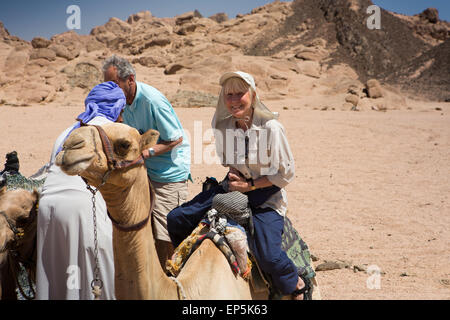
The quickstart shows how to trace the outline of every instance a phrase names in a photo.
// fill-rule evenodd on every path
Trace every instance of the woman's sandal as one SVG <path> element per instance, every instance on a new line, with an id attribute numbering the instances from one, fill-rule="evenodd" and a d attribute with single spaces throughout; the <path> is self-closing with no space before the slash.
<path id="1" fill-rule="evenodd" d="M 303 300 L 312 300 L 312 295 L 313 287 L 311 282 L 310 279 L 306 279 L 304 276 L 300 275 L 300 277 L 303 281 L 305 285 L 303 288 L 293 291 L 292 296 L 294 297 L 298 297 L 298 296 L 303 294 Z"/>

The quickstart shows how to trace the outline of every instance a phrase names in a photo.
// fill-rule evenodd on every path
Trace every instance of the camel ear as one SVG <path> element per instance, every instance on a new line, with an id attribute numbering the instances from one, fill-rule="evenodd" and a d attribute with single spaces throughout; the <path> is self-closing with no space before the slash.
<path id="1" fill-rule="evenodd" d="M 157 143 L 159 136 L 159 132 L 155 130 L 151 129 L 150 129 L 141 136 L 140 147 L 141 145 L 141 150 L 147 149 L 153 146 Z"/>

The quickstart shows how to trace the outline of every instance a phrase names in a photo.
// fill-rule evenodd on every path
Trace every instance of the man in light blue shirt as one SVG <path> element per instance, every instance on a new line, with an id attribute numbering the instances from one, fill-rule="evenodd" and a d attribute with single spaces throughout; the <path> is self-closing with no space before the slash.
<path id="1" fill-rule="evenodd" d="M 165 261 L 173 254 L 173 248 L 167 230 L 167 215 L 171 210 L 185 202 L 188 196 L 187 187 L 187 181 L 190 177 L 190 147 L 187 137 L 179 120 L 172 106 L 165 96 L 155 88 L 143 83 L 136 81 L 136 74 L 134 68 L 126 59 L 113 55 L 104 62 L 103 69 L 105 81 L 115 81 L 122 89 L 126 97 L 126 106 L 123 113 L 124 123 L 135 128 L 142 134 L 150 129 L 157 130 L 160 134 L 158 142 L 155 146 L 143 152 L 149 178 L 156 194 L 157 198 L 153 212 L 153 229 L 156 240 L 156 245 L 161 264 L 165 267 Z"/>

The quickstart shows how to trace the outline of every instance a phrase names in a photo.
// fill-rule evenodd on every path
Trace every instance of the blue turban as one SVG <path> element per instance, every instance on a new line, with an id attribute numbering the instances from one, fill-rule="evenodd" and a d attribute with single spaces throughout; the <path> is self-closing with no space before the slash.
<path id="1" fill-rule="evenodd" d="M 93 88 L 85 100 L 85 112 L 81 113 L 76 119 L 86 124 L 95 117 L 100 116 L 104 117 L 111 121 L 115 122 L 118 118 L 122 110 L 126 104 L 126 98 L 121 88 L 115 82 L 109 81 L 111 82 L 105 82 L 98 85 Z"/>
<path id="2" fill-rule="evenodd" d="M 121 88 L 115 83 L 110 81 L 99 84 L 92 89 L 85 100 L 85 111 L 78 116 L 77 119 L 79 121 L 66 136 L 65 141 L 72 131 L 80 127 L 82 123 L 86 124 L 94 118 L 100 116 L 114 122 L 117 120 L 121 112 L 124 108 L 126 104 L 126 98 Z M 63 142 L 56 152 L 57 155 L 62 149 Z"/>

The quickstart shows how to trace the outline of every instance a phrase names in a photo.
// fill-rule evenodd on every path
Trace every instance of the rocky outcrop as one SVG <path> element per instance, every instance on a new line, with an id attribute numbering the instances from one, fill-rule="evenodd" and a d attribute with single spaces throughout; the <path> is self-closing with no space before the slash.
<path id="1" fill-rule="evenodd" d="M 46 48 L 52 43 L 51 41 L 41 37 L 36 37 L 32 39 L 31 43 L 33 47 L 33 48 L 37 49 L 42 48 Z"/>
<path id="2" fill-rule="evenodd" d="M 248 55 L 262 55 L 283 56 L 293 48 L 301 49 L 294 53 L 297 58 L 305 60 L 318 60 L 322 59 L 320 52 L 305 48 L 305 44 L 314 39 L 321 38 L 327 41 L 325 49 L 330 51 L 330 55 L 325 57 L 327 65 L 332 65 L 344 63 L 350 65 L 358 74 L 362 82 L 374 78 L 381 79 L 393 85 L 400 83 L 392 75 L 395 71 L 406 67 L 419 56 L 450 38 L 450 23 L 438 20 L 438 13 L 434 10 L 430 9 L 419 15 L 412 17 L 408 17 L 392 13 L 381 9 L 381 30 L 370 30 L 365 23 L 355 23 L 355 21 L 366 21 L 368 17 L 366 10 L 373 3 L 369 0 L 338 0 L 334 1 L 324 0 L 295 0 L 290 8 L 291 12 L 283 22 L 251 43 L 245 51 Z M 419 85 L 408 85 L 405 81 L 402 85 L 404 89 L 413 92 L 421 89 Z M 438 79 L 448 77 L 448 69 L 436 70 Z M 428 94 L 421 90 L 429 99 L 440 99 L 441 93 L 436 96 L 435 92 Z M 440 92 L 449 91 L 450 88 L 443 85 Z M 422 66 L 416 65 L 416 70 Z"/>
<path id="3" fill-rule="evenodd" d="M 439 12 L 434 8 L 428 8 L 421 13 L 413 16 L 408 16 L 394 13 L 392 14 L 406 23 L 415 36 L 419 38 L 429 44 L 434 46 L 440 44 L 447 39 L 450 38 L 450 22 L 439 20 Z"/>
<path id="4" fill-rule="evenodd" d="M 417 15 L 420 18 L 431 23 L 436 24 L 439 20 L 439 14 L 437 9 L 435 8 L 428 8 L 421 13 Z"/>
<path id="5" fill-rule="evenodd" d="M 150 12 L 151 11 L 141 11 L 141 12 L 131 15 L 128 17 L 127 21 L 129 24 L 133 24 L 136 23 L 141 20 L 150 20 L 152 16 Z"/>
<path id="6" fill-rule="evenodd" d="M 429 9 L 415 16 L 405 16 L 382 10 L 382 30 L 369 30 L 364 23 L 354 23 L 367 19 L 366 8 L 373 3 L 369 0 L 296 0 L 291 2 L 276 1 L 254 9 L 250 13 L 237 15 L 233 20 L 222 12 L 206 18 L 196 10 L 170 18 L 157 18 L 147 10 L 130 15 L 126 21 L 113 17 L 105 24 L 92 29 L 90 35 L 79 35 L 73 31 L 58 34 L 49 39 L 36 37 L 30 43 L 13 36 L 0 24 L 0 98 L 10 104 L 23 104 L 36 102 L 45 103 L 50 100 L 62 99 L 72 90 L 86 91 L 102 80 L 101 62 L 112 53 L 127 57 L 137 67 L 140 79 L 149 79 L 157 87 L 170 83 L 169 95 L 176 100 L 176 105 L 211 105 L 211 101 L 191 103 L 193 91 L 201 97 L 216 97 L 220 88 L 216 79 L 223 72 L 239 69 L 251 73 L 257 81 L 258 90 L 263 98 L 276 100 L 288 98 L 305 101 L 315 93 L 325 97 L 336 97 L 329 107 L 340 108 L 344 102 L 351 109 L 372 110 L 372 107 L 389 109 L 391 104 L 401 108 L 404 104 L 392 88 L 397 85 L 410 92 L 437 100 L 449 100 L 448 58 L 450 31 L 450 24 L 440 20 L 437 10 Z M 30 87 L 30 96 L 17 97 L 24 82 L 42 83 L 55 89 Z M 376 79 L 376 85 L 370 86 L 371 79 Z"/>
<path id="7" fill-rule="evenodd" d="M 218 23 L 222 23 L 229 20 L 228 15 L 225 13 L 218 13 L 209 17 L 209 19 L 216 21 Z"/>
<path id="8" fill-rule="evenodd" d="M 4 38 L 5 39 L 9 37 L 10 35 L 8 31 L 4 26 L 2 22 L 0 20 L 0 38 Z"/>

